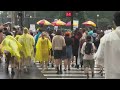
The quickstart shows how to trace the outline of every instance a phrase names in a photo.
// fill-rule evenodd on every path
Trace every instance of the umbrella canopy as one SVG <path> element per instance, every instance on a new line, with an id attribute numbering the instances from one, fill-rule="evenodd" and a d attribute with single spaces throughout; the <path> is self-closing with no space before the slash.
<path id="1" fill-rule="evenodd" d="M 66 25 L 66 23 L 62 21 L 60 19 L 51 23 L 53 24 L 51 25 L 56 26 L 61 26 Z"/>
<path id="2" fill-rule="evenodd" d="M 93 22 L 91 21 L 87 21 L 81 24 L 88 26 L 92 26 L 96 27 L 96 24 Z"/>
<path id="3" fill-rule="evenodd" d="M 71 22 L 70 20 L 67 24 L 66 22 L 66 26 L 71 26 Z M 73 26 L 78 26 L 78 24 L 74 22 L 73 21 Z"/>
<path id="4" fill-rule="evenodd" d="M 36 23 L 39 25 L 50 25 L 52 24 L 48 21 L 44 19 L 39 21 Z"/>

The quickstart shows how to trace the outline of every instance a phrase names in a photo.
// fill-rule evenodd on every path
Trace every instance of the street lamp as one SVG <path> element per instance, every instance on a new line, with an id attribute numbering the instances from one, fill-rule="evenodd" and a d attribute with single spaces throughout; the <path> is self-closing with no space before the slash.
<path id="1" fill-rule="evenodd" d="M 98 26 L 98 22 L 99 14 L 97 14 L 97 28 Z"/>

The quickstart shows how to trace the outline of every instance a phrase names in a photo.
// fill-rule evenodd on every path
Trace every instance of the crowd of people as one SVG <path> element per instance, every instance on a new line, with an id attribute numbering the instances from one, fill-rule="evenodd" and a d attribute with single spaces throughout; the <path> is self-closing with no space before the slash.
<path id="1" fill-rule="evenodd" d="M 101 30 L 96 30 L 98 29 L 92 27 L 88 27 L 88 29 L 84 28 L 78 28 L 74 31 L 68 31 L 62 32 L 64 31 L 60 30 L 55 31 L 50 29 L 48 30 L 44 30 L 40 28 L 34 33 L 25 27 L 21 30 L 20 29 L 14 27 L 11 31 L 6 25 L 1 25 L 0 28 L 0 54 L 6 57 L 6 70 L 8 73 L 8 68 L 11 61 L 12 72 L 11 70 L 11 74 L 15 74 L 14 68 L 15 69 L 16 67 L 19 71 L 24 70 L 27 72 L 29 71 L 29 68 L 31 64 L 31 61 L 35 62 L 39 62 L 42 68 L 42 71 L 47 70 L 50 63 L 52 67 L 50 68 L 55 68 L 56 70 L 56 74 L 62 74 L 62 61 L 64 61 L 64 71 L 70 71 L 72 66 L 78 69 L 83 67 L 86 75 L 88 79 L 89 77 L 89 68 L 91 68 L 92 76 L 93 78 L 94 76 L 94 72 L 95 60 L 98 60 L 98 63 L 101 70 L 100 72 L 102 75 L 104 65 L 102 60 L 105 56 L 105 54 L 107 58 L 105 58 L 110 60 L 109 56 L 107 57 L 107 53 L 112 53 L 111 49 L 110 48 L 108 52 L 106 48 L 112 43 L 109 41 L 116 38 L 112 38 L 112 34 L 114 34 L 115 33 L 109 25 L 108 30 L 105 31 Z M 116 24 L 116 27 L 120 25 L 118 15 L 120 18 L 120 13 L 116 13 L 114 17 L 114 20 Z M 109 45 L 106 46 L 106 44 L 105 40 L 107 40 L 109 44 Z M 117 41 L 113 40 L 115 42 L 113 42 L 117 47 Z M 107 71 L 109 71 L 110 70 L 106 66 L 105 69 L 108 69 Z M 113 62 L 115 65 L 119 65 L 117 63 Z M 75 66 L 74 63 L 74 56 L 75 58 Z M 102 50 L 106 50 L 107 51 L 102 51 Z M 102 66 L 100 63 L 102 62 Z M 108 66 L 110 67 L 112 67 L 113 66 Z M 113 48 L 115 48 L 114 45 Z M 117 36 L 116 37 L 118 40 Z"/>
<path id="2" fill-rule="evenodd" d="M 43 71 L 47 69 L 48 69 L 49 64 L 52 63 L 52 69 L 54 66 L 58 74 L 62 74 L 62 60 L 64 60 L 64 71 L 70 70 L 70 68 L 71 66 L 79 69 L 79 65 L 83 66 L 83 60 L 81 59 L 86 59 L 87 55 L 86 57 L 82 54 L 84 54 L 84 49 L 85 47 L 84 42 L 87 42 L 87 38 L 89 42 L 93 42 L 95 44 L 93 44 L 95 48 L 98 48 L 100 42 L 100 38 L 103 36 L 102 33 L 103 32 L 98 32 L 97 30 L 93 30 L 92 27 L 88 27 L 90 28 L 88 31 L 84 28 L 77 29 L 73 32 L 69 31 L 64 32 L 60 30 L 55 31 L 53 30 L 44 30 L 41 28 L 38 29 L 36 33 L 34 33 L 26 28 L 23 28 L 23 30 L 19 30 L 19 28 L 15 28 L 15 27 L 10 31 L 4 24 L 3 27 L 2 26 L 0 36 L 1 38 L 1 51 L 6 57 L 6 70 L 8 73 L 8 68 L 11 61 L 11 63 L 12 71 L 10 72 L 14 74 L 14 68 L 16 68 L 16 67 L 20 70 L 22 70 L 29 71 L 29 69 L 31 61 L 32 60 L 35 62 L 39 61 L 41 65 Z M 74 66 L 74 55 L 76 62 Z M 78 56 L 80 56 L 80 61 L 78 61 Z M 94 68 L 94 64 L 92 64 L 92 69 Z M 87 57 L 87 60 L 92 58 Z M 87 64 L 86 62 L 86 67 L 88 67 Z M 79 51 L 80 49 L 80 53 L 78 53 Z M 93 56 L 91 56 L 92 57 L 93 60 Z M 94 72 L 93 70 L 92 74 Z M 89 37 L 86 36 L 91 36 Z"/>

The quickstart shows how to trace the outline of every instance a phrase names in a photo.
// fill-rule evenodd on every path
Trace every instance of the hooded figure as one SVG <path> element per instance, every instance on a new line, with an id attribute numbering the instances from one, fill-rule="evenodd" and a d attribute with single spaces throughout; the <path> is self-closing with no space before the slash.
<path id="1" fill-rule="evenodd" d="M 36 52 L 35 59 L 36 61 L 40 61 L 42 64 L 45 60 L 46 64 L 46 68 L 47 67 L 49 56 L 49 52 L 52 47 L 51 41 L 47 38 L 46 39 L 46 34 L 44 31 L 41 35 L 41 36 L 38 40 L 38 41 L 36 45 Z"/>
<path id="2" fill-rule="evenodd" d="M 105 69 L 105 78 L 108 79 L 120 79 L 120 13 L 119 11 L 115 13 L 114 16 L 114 21 L 116 26 L 117 26 L 115 31 L 105 35 L 101 38 L 100 43 L 98 50 L 95 55 L 95 59 L 97 60 L 97 64 L 100 66 L 104 67 Z"/>
<path id="3" fill-rule="evenodd" d="M 19 37 L 18 41 L 21 43 L 22 47 L 21 51 L 23 52 L 21 52 L 23 56 L 23 60 L 24 64 L 22 65 L 29 67 L 30 66 L 30 62 L 33 57 L 34 52 L 33 54 L 34 50 L 34 43 L 35 45 L 34 37 L 29 34 L 28 33 L 28 29 L 26 28 L 23 29 L 24 34 Z"/>
<path id="4" fill-rule="evenodd" d="M 8 73 L 8 68 L 11 61 L 11 68 L 12 68 L 11 72 L 14 76 L 15 72 L 14 71 L 15 65 L 14 65 L 16 61 L 16 65 L 19 61 L 20 62 L 21 55 L 20 54 L 20 53 L 22 46 L 13 36 L 7 35 L 9 36 L 5 36 L 7 37 L 2 41 L 1 46 L 2 44 L 1 50 L 4 55 L 5 53 L 6 59 L 6 70 Z"/>

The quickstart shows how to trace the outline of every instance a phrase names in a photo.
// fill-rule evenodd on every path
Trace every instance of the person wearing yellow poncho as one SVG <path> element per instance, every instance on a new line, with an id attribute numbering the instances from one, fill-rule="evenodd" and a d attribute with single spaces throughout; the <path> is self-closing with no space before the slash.
<path id="1" fill-rule="evenodd" d="M 2 44 L 2 51 L 4 54 L 4 51 L 7 51 L 11 53 L 11 56 L 14 56 L 18 59 L 16 60 L 20 60 L 20 53 L 19 53 L 21 49 L 22 45 L 12 36 L 8 35 L 9 36 L 5 36 L 7 37 L 2 41 L 1 46 Z"/>
<path id="2" fill-rule="evenodd" d="M 52 45 L 51 41 L 47 38 L 46 37 L 46 33 L 44 32 L 42 32 L 41 36 L 38 40 L 37 44 L 36 45 L 36 51 L 35 60 L 40 62 L 42 64 L 42 68 L 44 71 L 44 61 L 45 63 L 46 68 L 47 70 L 47 66 L 49 57 L 49 52 L 52 47 Z"/>
<path id="3" fill-rule="evenodd" d="M 22 50 L 21 48 L 22 52 L 21 53 L 23 57 L 22 61 L 23 59 L 23 63 L 24 69 L 28 70 L 30 65 L 31 58 L 33 58 L 33 53 L 34 55 L 33 51 L 34 53 L 34 47 L 35 41 L 33 37 L 33 35 L 32 37 L 29 33 L 28 35 L 28 29 L 26 28 L 24 28 L 23 31 L 24 32 L 23 35 L 20 36 L 18 40 L 21 44 L 22 46 Z"/>
<path id="4" fill-rule="evenodd" d="M 15 62 L 19 62 L 21 57 L 20 55 L 20 51 L 22 46 L 13 36 L 7 35 L 9 36 L 5 36 L 7 37 L 2 41 L 1 45 L 2 45 L 1 49 L 2 53 L 6 55 L 7 61 L 6 62 L 7 66 L 6 69 L 8 73 L 9 62 L 11 61 L 11 68 L 12 68 L 11 72 L 12 74 L 15 73 L 14 70 L 15 66 Z"/>
<path id="5" fill-rule="evenodd" d="M 23 34 L 22 33 L 21 31 L 18 31 L 16 36 L 15 37 L 15 38 L 18 42 L 19 37 Z"/>

